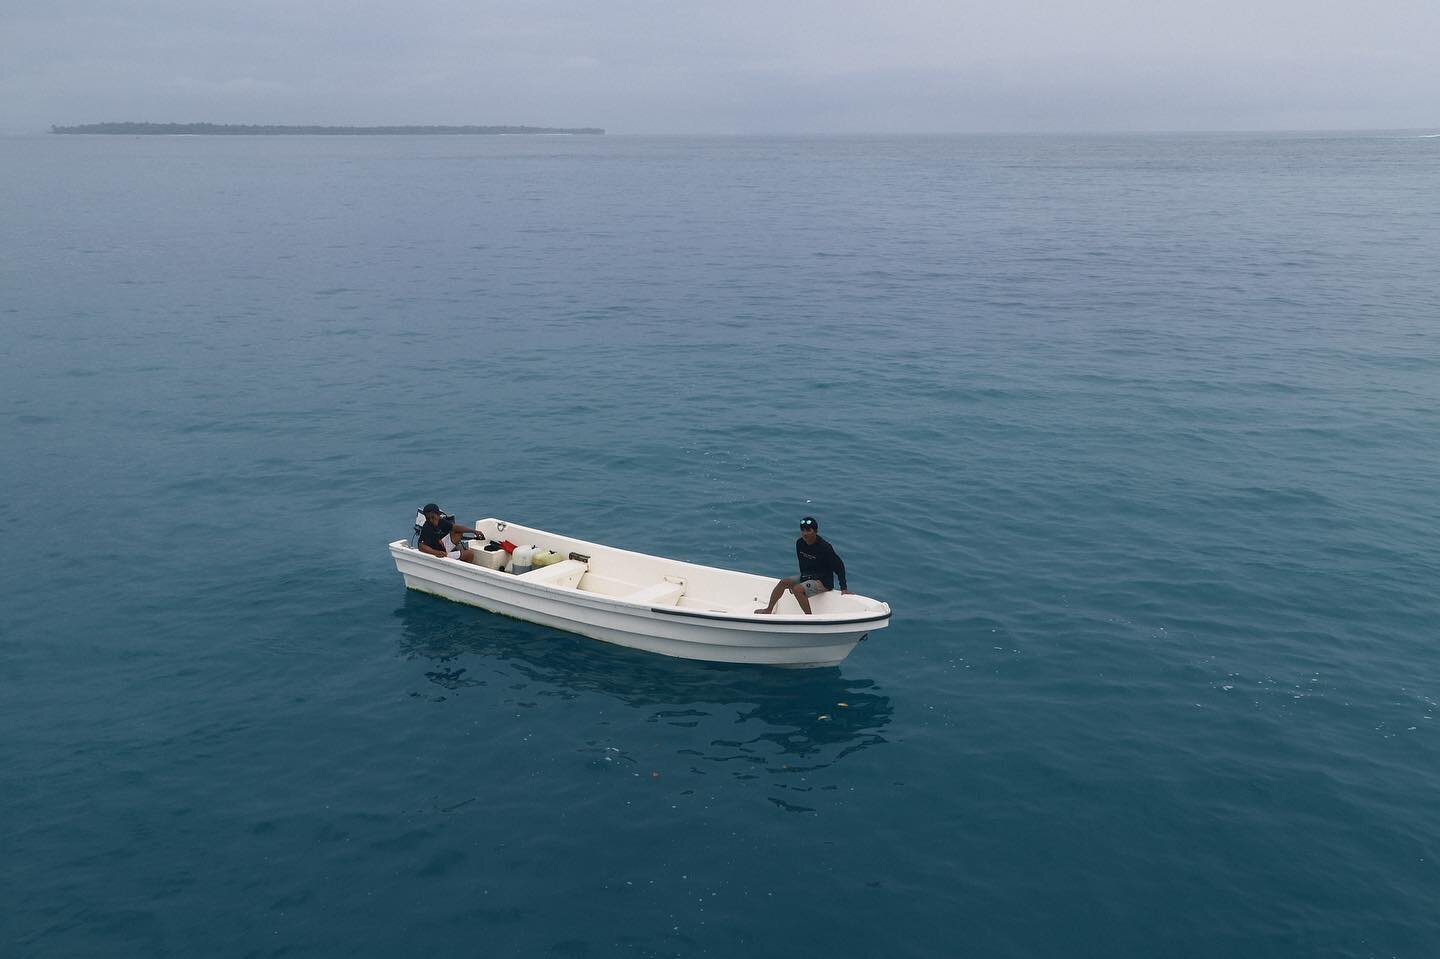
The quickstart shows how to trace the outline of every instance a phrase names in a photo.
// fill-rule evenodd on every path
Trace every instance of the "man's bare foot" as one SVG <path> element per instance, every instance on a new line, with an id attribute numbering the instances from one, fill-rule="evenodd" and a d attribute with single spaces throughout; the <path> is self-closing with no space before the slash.
<path id="1" fill-rule="evenodd" d="M 771 610 L 764 608 L 754 610 L 754 614 L 770 614 Z"/>

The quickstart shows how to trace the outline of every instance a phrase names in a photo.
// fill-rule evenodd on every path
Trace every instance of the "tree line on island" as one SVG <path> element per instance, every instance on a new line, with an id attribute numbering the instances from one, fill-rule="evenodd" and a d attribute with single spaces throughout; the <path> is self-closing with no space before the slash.
<path id="1" fill-rule="evenodd" d="M 423 125 L 381 126 L 254 125 L 190 123 L 108 122 L 65 126 L 53 125 L 50 131 L 55 134 L 191 135 L 440 135 L 573 134 L 600 135 L 606 132 L 601 128 L 564 128 L 517 126 L 427 126 Z"/>

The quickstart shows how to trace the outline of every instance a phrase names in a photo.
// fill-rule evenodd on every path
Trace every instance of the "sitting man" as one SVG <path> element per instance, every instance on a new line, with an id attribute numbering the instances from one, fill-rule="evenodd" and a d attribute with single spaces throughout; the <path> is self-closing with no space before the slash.
<path id="1" fill-rule="evenodd" d="M 425 504 L 422 510 L 425 520 L 420 529 L 418 547 L 420 551 L 443 558 L 451 558 L 471 563 L 477 563 L 474 551 L 461 547 L 461 533 L 477 533 L 473 528 L 456 523 L 452 520 L 444 517 L 436 503 Z"/>
<path id="2" fill-rule="evenodd" d="M 800 523 L 801 536 L 796 542 L 796 550 L 800 573 L 798 577 L 781 579 L 774 588 L 767 607 L 755 610 L 756 614 L 771 614 L 784 591 L 792 592 L 804 613 L 812 614 L 809 597 L 833 589 L 833 577 L 838 577 L 841 594 L 849 594 L 844 563 L 829 543 L 818 535 L 818 523 L 813 517 L 805 516 Z"/>

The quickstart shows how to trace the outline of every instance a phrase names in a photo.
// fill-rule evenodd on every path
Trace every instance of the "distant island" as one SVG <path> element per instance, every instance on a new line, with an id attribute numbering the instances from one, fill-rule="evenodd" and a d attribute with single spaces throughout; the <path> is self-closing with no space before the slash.
<path id="1" fill-rule="evenodd" d="M 326 126 L 300 125 L 251 125 L 192 123 L 109 122 L 68 126 L 51 126 L 51 134 L 157 135 L 513 135 L 538 134 L 604 135 L 603 128 L 564 128 L 513 126 Z"/>

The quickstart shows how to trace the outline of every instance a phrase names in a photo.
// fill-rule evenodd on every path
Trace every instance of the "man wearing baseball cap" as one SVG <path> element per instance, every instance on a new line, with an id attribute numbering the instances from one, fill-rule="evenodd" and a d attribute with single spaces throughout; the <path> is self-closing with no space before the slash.
<path id="1" fill-rule="evenodd" d="M 460 536 L 464 533 L 476 533 L 473 528 L 456 523 L 453 519 L 443 515 L 437 504 L 428 502 L 422 509 L 425 519 L 419 534 L 418 549 L 425 553 L 443 558 L 450 558 L 475 564 L 477 560 L 472 550 L 460 547 Z"/>
<path id="2" fill-rule="evenodd" d="M 754 610 L 758 614 L 771 614 L 783 593 L 788 590 L 793 594 L 805 614 L 812 614 L 809 597 L 831 590 L 837 577 L 842 594 L 849 594 L 844 563 L 829 543 L 818 535 L 818 523 L 814 517 L 804 516 L 800 522 L 801 537 L 796 541 L 796 553 L 800 571 L 798 577 L 781 579 L 774 588 L 766 608 Z"/>

